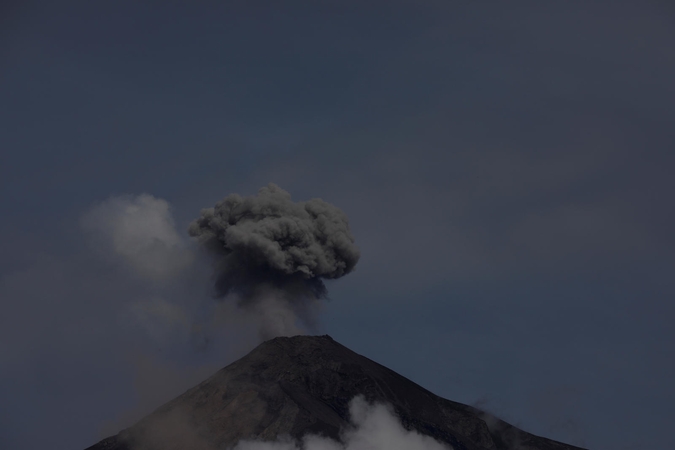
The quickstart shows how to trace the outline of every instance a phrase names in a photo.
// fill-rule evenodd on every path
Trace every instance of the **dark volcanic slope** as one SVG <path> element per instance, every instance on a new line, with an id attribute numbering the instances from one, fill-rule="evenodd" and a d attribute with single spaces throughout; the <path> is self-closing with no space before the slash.
<path id="1" fill-rule="evenodd" d="M 385 402 L 392 405 L 404 426 L 451 445 L 457 450 L 509 449 L 528 450 L 571 450 L 579 448 L 529 434 L 475 408 L 441 398 L 383 366 L 355 353 L 326 336 L 299 336 L 290 338 L 275 338 L 260 345 L 246 356 L 221 370 L 208 379 L 163 406 L 130 428 L 91 447 L 86 450 L 158 450 L 181 449 L 202 450 L 227 449 L 243 438 L 273 440 L 285 434 L 298 438 L 308 433 L 323 434 L 338 440 L 340 429 L 348 424 L 348 405 L 351 399 L 360 394 L 370 401 Z"/>

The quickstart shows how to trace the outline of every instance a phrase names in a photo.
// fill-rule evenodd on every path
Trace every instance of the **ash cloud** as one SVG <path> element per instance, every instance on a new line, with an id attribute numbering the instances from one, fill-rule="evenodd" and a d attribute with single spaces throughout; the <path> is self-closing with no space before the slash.
<path id="1" fill-rule="evenodd" d="M 273 183 L 258 190 L 257 195 L 244 197 L 237 194 L 228 195 L 211 208 L 203 209 L 199 218 L 192 222 L 188 230 L 214 260 L 215 297 L 235 297 L 240 307 L 259 316 L 261 338 L 266 339 L 276 336 L 299 334 L 296 317 L 307 325 L 312 325 L 312 311 L 318 300 L 328 296 L 324 280 L 339 278 L 353 271 L 359 259 L 360 254 L 350 230 L 347 216 L 338 208 L 320 199 L 298 202 L 292 201 L 290 194 Z"/>
<path id="2" fill-rule="evenodd" d="M 316 331 L 316 314 L 328 292 L 323 280 L 340 278 L 353 270 L 360 256 L 349 228 L 347 216 L 338 208 L 320 199 L 293 202 L 289 193 L 271 183 L 253 196 L 229 195 L 212 208 L 204 209 L 187 231 L 195 240 L 176 230 L 171 205 L 165 200 L 148 194 L 113 196 L 95 205 L 82 215 L 80 225 L 93 249 L 106 260 L 130 275 L 137 282 L 138 292 L 128 311 L 146 330 L 155 343 L 162 347 L 179 336 L 194 335 L 207 342 L 212 334 L 221 334 L 220 328 L 237 329 L 236 334 L 257 333 L 256 341 Z M 205 303 L 210 289 L 216 298 L 228 300 L 210 306 Z M 214 272 L 211 282 L 208 274 L 212 268 Z"/>

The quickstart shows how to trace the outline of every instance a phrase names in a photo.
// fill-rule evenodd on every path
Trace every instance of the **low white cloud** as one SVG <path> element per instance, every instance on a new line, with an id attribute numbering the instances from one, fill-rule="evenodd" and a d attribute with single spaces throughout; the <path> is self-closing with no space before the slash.
<path id="1" fill-rule="evenodd" d="M 405 429 L 390 408 L 381 404 L 369 404 L 360 396 L 353 399 L 350 404 L 350 418 L 351 426 L 341 434 L 341 442 L 328 438 L 315 435 L 308 435 L 304 437 L 301 443 L 290 440 L 268 441 L 242 441 L 238 443 L 234 450 L 379 450 L 448 450 L 452 447 L 441 443 L 430 437 Z"/>

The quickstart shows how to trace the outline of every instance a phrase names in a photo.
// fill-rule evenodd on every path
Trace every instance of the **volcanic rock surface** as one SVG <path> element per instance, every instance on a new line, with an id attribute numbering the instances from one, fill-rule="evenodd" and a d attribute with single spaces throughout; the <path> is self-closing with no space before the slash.
<path id="1" fill-rule="evenodd" d="M 88 448 L 87 450 L 210 450 L 232 448 L 240 439 L 275 440 L 286 435 L 298 439 L 309 433 L 323 435 L 339 441 L 341 430 L 349 425 L 349 401 L 360 394 L 370 402 L 386 403 L 391 406 L 405 428 L 430 436 L 459 450 L 574 450 L 579 448 L 527 433 L 489 414 L 472 407 L 441 398 L 391 370 L 346 348 L 328 336 L 298 336 L 290 338 L 282 337 L 266 341 L 244 357 L 219 371 L 209 378 L 158 409 L 131 427 Z"/>

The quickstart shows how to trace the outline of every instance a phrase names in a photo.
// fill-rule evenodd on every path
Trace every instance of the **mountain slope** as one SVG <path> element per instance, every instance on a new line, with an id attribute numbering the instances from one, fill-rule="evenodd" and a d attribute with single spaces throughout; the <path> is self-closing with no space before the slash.
<path id="1" fill-rule="evenodd" d="M 353 352 L 327 336 L 297 336 L 290 338 L 276 338 L 262 344 L 244 357 L 217 372 L 211 377 L 158 409 L 131 427 L 94 445 L 86 450 L 168 450 L 173 449 L 210 450 L 231 448 L 241 439 L 275 440 L 284 435 L 299 438 L 309 433 L 340 439 L 340 430 L 349 425 L 349 401 L 361 394 L 370 402 L 382 402 L 391 405 L 404 427 L 432 437 L 451 446 L 456 450 L 573 450 L 579 448 L 529 434 L 475 408 L 441 398 L 387 368 Z"/>

